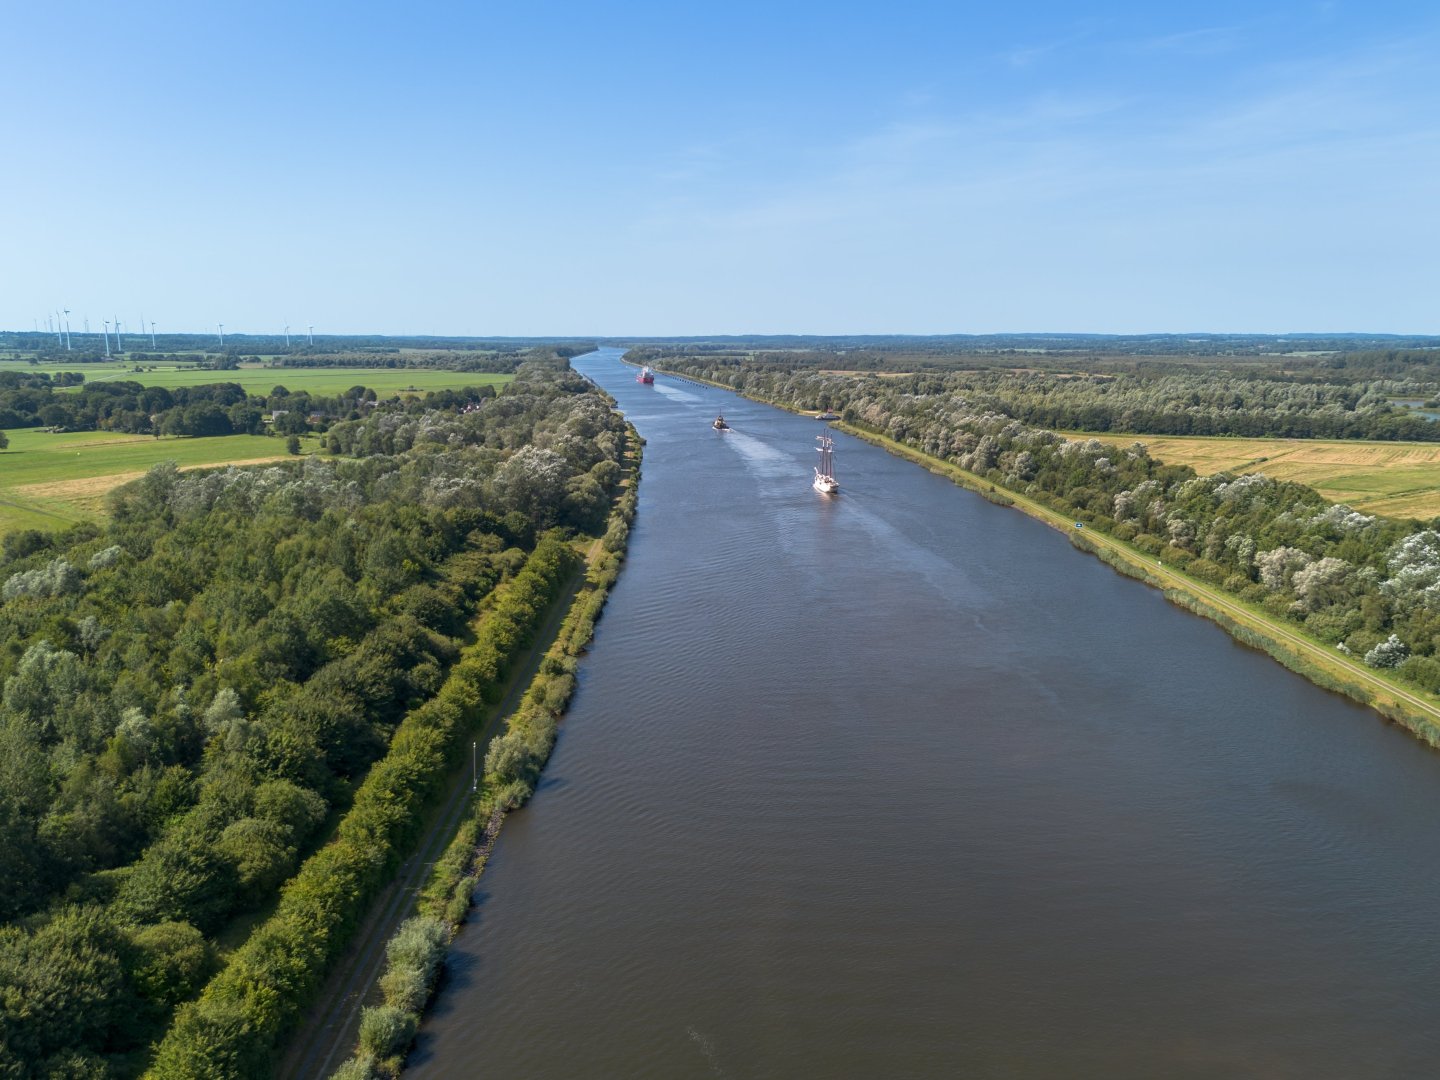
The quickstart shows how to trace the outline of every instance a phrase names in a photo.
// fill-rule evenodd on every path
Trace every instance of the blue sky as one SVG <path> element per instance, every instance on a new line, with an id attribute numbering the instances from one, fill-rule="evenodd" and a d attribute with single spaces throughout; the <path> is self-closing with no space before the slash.
<path id="1" fill-rule="evenodd" d="M 314 323 L 318 332 L 556 335 L 1057 331 L 1440 332 L 1440 9 L 1421 3 L 871 3 L 91 4 L 8 2 L 0 10 L 9 40 L 1 79 L 0 328 L 27 328 L 61 305 L 80 318 L 154 319 L 163 329 L 267 332 Z"/>

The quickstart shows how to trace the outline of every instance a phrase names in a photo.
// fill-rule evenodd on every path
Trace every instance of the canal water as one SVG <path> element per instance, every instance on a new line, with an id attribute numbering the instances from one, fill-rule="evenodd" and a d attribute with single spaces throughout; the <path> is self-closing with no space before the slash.
<path id="1" fill-rule="evenodd" d="M 643 386 L 609 349 L 574 363 L 612 393 L 647 441 L 639 512 L 626 565 L 583 665 L 578 693 L 536 798 L 508 820 L 409 1066 L 417 1078 L 1161 1077 L 1426 1077 L 1439 1071 L 1440 758 L 1367 711 L 1322 691 L 1071 547 L 1062 534 L 849 437 L 836 436 L 837 498 L 810 489 L 817 422 L 664 376 Z M 721 408 L 733 431 L 710 429 Z"/>

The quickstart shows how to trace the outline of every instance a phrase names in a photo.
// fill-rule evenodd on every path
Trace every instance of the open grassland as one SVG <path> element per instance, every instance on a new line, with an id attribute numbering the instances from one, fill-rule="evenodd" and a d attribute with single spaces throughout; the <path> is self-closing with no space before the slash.
<path id="1" fill-rule="evenodd" d="M 1191 465 L 1201 476 L 1222 472 L 1261 472 L 1275 479 L 1292 480 L 1314 488 L 1331 501 L 1344 503 L 1364 512 L 1392 517 L 1428 519 L 1440 515 L 1440 444 L 1372 441 L 1263 439 L 1065 433 L 1070 439 L 1093 439 L 1124 447 L 1139 441 L 1146 445 L 1152 457 L 1165 463 Z"/>
<path id="2" fill-rule="evenodd" d="M 60 363 L 31 364 L 24 361 L 0 360 L 0 369 L 56 374 L 71 371 L 83 373 L 86 382 L 131 381 L 147 386 L 184 387 L 224 382 L 238 384 L 251 394 L 266 395 L 278 384 L 293 392 L 303 390 L 320 395 L 334 395 L 359 384 L 373 389 L 382 397 L 404 392 L 423 392 L 483 385 L 501 386 L 511 380 L 511 375 L 411 368 L 275 368 L 251 365 L 230 371 L 161 363 L 140 365 L 146 369 L 136 373 L 133 363 L 70 364 Z"/>
<path id="3" fill-rule="evenodd" d="M 104 514 L 104 496 L 112 489 L 143 475 L 152 465 L 173 460 L 182 468 L 235 463 L 255 463 L 287 457 L 283 438 L 241 435 L 194 438 L 177 438 L 95 432 L 51 434 L 36 428 L 7 431 L 9 448 L 0 452 L 0 534 L 24 528 L 51 529 Z"/>

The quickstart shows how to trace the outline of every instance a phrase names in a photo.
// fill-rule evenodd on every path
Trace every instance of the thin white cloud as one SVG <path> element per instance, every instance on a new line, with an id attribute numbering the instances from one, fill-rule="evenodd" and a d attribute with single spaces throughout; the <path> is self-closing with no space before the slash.
<path id="1" fill-rule="evenodd" d="M 1238 26 L 1200 28 L 1122 43 L 1118 46 L 1122 51 L 1143 52 L 1171 52 L 1194 56 L 1211 56 L 1235 50 L 1245 43 L 1244 30 Z"/>

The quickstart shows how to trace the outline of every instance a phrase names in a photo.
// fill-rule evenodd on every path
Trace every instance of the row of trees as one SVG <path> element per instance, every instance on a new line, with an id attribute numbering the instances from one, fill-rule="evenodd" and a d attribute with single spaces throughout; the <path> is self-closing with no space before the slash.
<path id="1" fill-rule="evenodd" d="M 353 800 L 375 761 L 393 753 L 396 728 L 444 686 L 469 635 L 467 623 L 493 589 L 536 560 L 531 550 L 547 529 L 599 528 L 591 497 L 618 478 L 624 427 L 586 383 L 554 365 L 535 365 L 495 400 L 442 394 L 396 407 L 401 438 L 382 415 L 349 422 L 364 456 L 314 457 L 267 467 L 182 473 L 160 466 L 113 498 L 109 520 L 57 533 L 18 533 L 5 538 L 0 576 L 0 915 L 0 972 L 27 971 L 15 984 L 0 974 L 0 1075 L 132 1075 L 176 1003 L 191 997 L 212 971 L 216 936 L 268 902 Z M 526 460 L 546 447 L 542 482 L 532 482 Z"/>
<path id="2" fill-rule="evenodd" d="M 1025 370 L 935 371 L 886 376 L 891 392 L 926 396 L 959 395 L 975 407 L 1009 416 L 1026 424 L 1056 430 L 1142 434 L 1440 441 L 1440 425 L 1393 402 L 1397 399 L 1426 399 L 1438 393 L 1433 372 L 1426 381 L 1380 378 L 1369 380 L 1329 380 L 1273 367 L 1235 371 L 1194 367 L 1187 369 L 1052 372 Z M 771 354 L 759 357 L 698 361 L 677 357 L 688 369 L 709 371 L 719 381 L 763 375 L 781 397 L 804 389 L 815 372 L 807 359 Z M 833 382 L 837 395 L 828 404 L 834 408 L 854 390 Z"/>
<path id="3" fill-rule="evenodd" d="M 273 429 L 282 434 L 300 434 L 339 419 L 359 420 L 378 404 L 374 391 L 359 384 L 337 395 L 321 395 L 277 385 L 266 395 L 248 394 L 239 384 L 222 382 L 194 387 L 165 388 L 126 381 L 97 382 L 70 389 L 77 384 L 73 373 L 58 375 L 11 371 L 0 372 L 0 428 L 50 427 L 65 430 L 101 430 L 140 434 L 196 436 L 201 435 L 260 434 Z M 474 387 L 464 398 L 473 402 L 493 395 L 493 387 Z"/>

